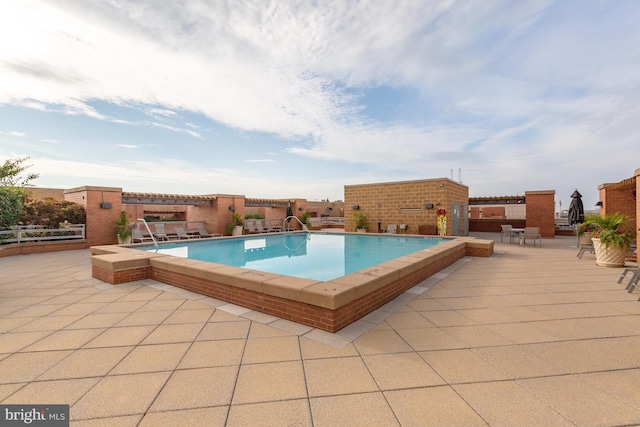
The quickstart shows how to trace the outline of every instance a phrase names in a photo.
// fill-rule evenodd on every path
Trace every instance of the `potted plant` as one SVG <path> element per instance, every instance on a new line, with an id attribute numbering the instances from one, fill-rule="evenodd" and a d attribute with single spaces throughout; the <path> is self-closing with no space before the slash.
<path id="1" fill-rule="evenodd" d="M 117 220 L 113 222 L 118 241 L 118 244 L 127 244 L 131 243 L 131 241 L 133 226 L 129 218 L 124 211 L 121 211 L 119 216 Z"/>
<path id="2" fill-rule="evenodd" d="M 244 222 L 242 217 L 239 213 L 233 212 L 231 214 L 231 222 L 227 226 L 227 230 L 229 234 L 235 236 L 244 234 L 243 233 Z"/>
<path id="3" fill-rule="evenodd" d="M 606 214 L 602 216 L 597 215 L 589 216 L 583 224 L 591 224 L 595 230 L 592 233 L 592 239 L 596 256 L 596 264 L 601 266 L 612 267 L 623 267 L 625 263 L 625 258 L 629 247 L 635 238 L 635 232 L 631 222 L 632 218 L 618 213 L 613 214 Z"/>
<path id="4" fill-rule="evenodd" d="M 300 218 L 301 223 L 305 225 L 308 228 L 306 229 L 311 229 L 312 226 L 311 221 L 311 214 L 307 212 L 306 212 L 302 214 Z"/>
<path id="5" fill-rule="evenodd" d="M 589 215 L 585 217 L 584 222 L 577 225 L 576 228 L 576 233 L 579 239 L 580 245 L 592 245 L 592 234 L 597 228 L 593 221 L 595 218 L 591 219 L 591 217 L 599 217 L 599 215 Z"/>
<path id="6" fill-rule="evenodd" d="M 367 220 L 366 216 L 362 213 L 358 212 L 354 212 L 355 231 L 361 233 L 366 233 L 367 231 Z"/>

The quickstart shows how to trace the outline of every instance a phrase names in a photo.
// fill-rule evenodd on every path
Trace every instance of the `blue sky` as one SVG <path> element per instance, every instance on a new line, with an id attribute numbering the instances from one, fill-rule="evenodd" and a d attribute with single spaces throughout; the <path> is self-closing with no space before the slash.
<path id="1" fill-rule="evenodd" d="M 471 196 L 520 195 L 529 190 L 556 190 L 556 202 L 567 209 L 574 188 L 582 192 L 587 210 L 598 200 L 597 185 L 629 178 L 640 165 L 640 2 L 634 1 L 386 1 L 204 1 L 159 2 L 150 0 L 24 0 L 0 3 L 0 160 L 30 156 L 31 171 L 41 174 L 34 184 L 41 187 L 114 186 L 129 191 L 187 194 L 243 194 L 250 197 L 342 200 L 344 185 L 376 182 L 451 177 L 469 186 Z"/>

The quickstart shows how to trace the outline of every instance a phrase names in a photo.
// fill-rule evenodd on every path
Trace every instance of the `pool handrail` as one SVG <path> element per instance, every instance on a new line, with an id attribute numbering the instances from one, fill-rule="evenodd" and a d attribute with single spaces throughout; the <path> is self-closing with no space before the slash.
<path id="1" fill-rule="evenodd" d="M 145 226 L 155 246 L 157 252 L 159 249 L 159 247 L 157 242 L 147 223 L 145 219 L 137 219 L 137 221 L 141 221 Z"/>
<path id="2" fill-rule="evenodd" d="M 311 232 L 310 231 L 307 227 L 297 216 L 291 215 L 292 216 L 287 216 L 283 221 L 283 229 L 285 229 L 285 221 L 292 219 L 292 218 L 297 220 L 301 225 L 303 230 L 307 232 Z M 288 226 L 286 229 L 288 230 Z"/>

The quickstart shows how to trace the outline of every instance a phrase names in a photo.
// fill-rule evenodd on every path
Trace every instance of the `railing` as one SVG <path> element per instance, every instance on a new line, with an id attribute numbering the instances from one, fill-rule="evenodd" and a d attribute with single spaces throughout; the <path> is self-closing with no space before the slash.
<path id="1" fill-rule="evenodd" d="M 344 217 L 322 217 L 316 218 L 312 217 L 310 219 L 312 227 L 319 227 L 344 226 Z"/>
<path id="2" fill-rule="evenodd" d="M 52 229 L 47 229 L 42 226 L 20 226 L 10 230 L 0 231 L 0 244 L 19 243 L 33 241 L 71 240 L 72 239 L 85 239 L 85 224 L 71 224 L 67 227 Z"/>
<path id="3" fill-rule="evenodd" d="M 288 227 L 285 226 L 285 222 L 289 222 L 287 221 L 291 219 L 296 219 L 301 225 L 303 230 L 309 232 L 309 230 L 307 227 L 298 217 L 294 216 L 287 216 L 283 221 L 283 229 L 287 229 L 288 231 Z"/>

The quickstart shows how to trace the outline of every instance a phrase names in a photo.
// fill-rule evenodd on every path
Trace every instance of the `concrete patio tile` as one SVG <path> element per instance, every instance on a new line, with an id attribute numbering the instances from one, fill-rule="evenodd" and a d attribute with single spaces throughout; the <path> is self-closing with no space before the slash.
<path id="1" fill-rule="evenodd" d="M 16 353 L 0 360 L 0 372 L 3 372 L 0 376 L 0 382 L 5 384 L 9 383 L 28 382 L 33 380 L 40 376 L 45 371 L 59 362 L 69 355 L 72 351 L 49 351 L 43 352 Z"/>
<path id="2" fill-rule="evenodd" d="M 157 325 L 161 323 L 173 313 L 173 311 L 164 310 L 166 311 L 150 311 L 138 312 L 132 313 L 121 320 L 114 325 L 118 327 L 123 326 L 128 326 Z"/>
<path id="3" fill-rule="evenodd" d="M 13 318 L 3 317 L 0 313 L 0 318 L 3 320 L 0 323 L 0 334 L 5 334 L 3 333 L 11 332 L 15 329 L 33 320 L 32 318 Z M 1 344 L 0 348 L 2 348 Z"/>
<path id="4" fill-rule="evenodd" d="M 298 400 L 288 400 L 284 401 L 236 405 L 230 406 L 228 418 L 225 425 L 227 427 L 244 427 L 248 426 L 275 427 L 285 426 L 308 427 L 313 426 L 310 413 L 309 404 L 305 398 Z M 322 425 L 315 422 L 316 426 Z"/>
<path id="5" fill-rule="evenodd" d="M 102 376 L 104 376 L 116 365 L 131 351 L 133 347 L 113 347 L 111 348 L 89 349 L 81 349 L 74 352 L 59 363 L 37 378 L 39 380 L 65 379 Z"/>
<path id="6" fill-rule="evenodd" d="M 197 335 L 196 341 L 220 340 L 231 339 L 246 339 L 248 336 L 251 323 L 250 321 L 245 321 L 243 322 L 223 322 L 209 323 L 205 324 L 198 336 Z"/>
<path id="7" fill-rule="evenodd" d="M 422 352 L 420 354 L 426 361 L 447 383 L 453 384 L 488 381 L 496 381 L 509 379 L 506 375 L 468 349 L 457 350 Z"/>
<path id="8" fill-rule="evenodd" d="M 486 308 L 487 304 L 486 302 L 489 297 L 479 296 L 464 296 L 466 297 L 448 298 L 442 298 L 444 297 L 437 298 L 437 301 L 443 305 L 447 310 L 458 310 L 477 309 L 481 309 Z"/>
<path id="9" fill-rule="evenodd" d="M 33 321 L 14 329 L 14 332 L 50 331 L 54 331 L 65 327 L 83 318 L 85 315 L 56 316 L 52 315 L 33 320 Z"/>
<path id="10" fill-rule="evenodd" d="M 131 313 L 136 311 L 144 305 L 145 305 L 147 301 L 125 301 L 124 302 L 122 298 L 114 302 L 108 304 L 95 312 L 98 313 Z"/>
<path id="11" fill-rule="evenodd" d="M 618 371 L 600 372 L 587 374 L 575 375 L 579 378 L 590 384 L 594 385 L 600 389 L 610 394 L 620 401 L 639 409 L 640 409 L 640 387 L 637 386 L 640 384 L 640 369 L 629 369 L 631 370 Z"/>
<path id="12" fill-rule="evenodd" d="M 485 347 L 472 349 L 473 353 L 485 361 L 510 378 L 515 379 L 557 375 L 563 375 L 568 373 L 568 371 L 543 359 L 532 352 L 527 350 L 521 346 L 501 346 L 499 347 Z"/>
<path id="13" fill-rule="evenodd" d="M 275 321 L 270 323 L 269 322 L 269 326 L 274 328 L 300 336 L 301 336 L 313 330 L 313 327 L 291 321 L 284 319 L 279 319 Z"/>
<path id="14" fill-rule="evenodd" d="M 307 398 L 307 393 L 305 385 L 305 377 L 301 361 L 269 363 L 250 365 L 241 365 L 232 402 L 233 405 L 295 399 Z"/>
<path id="15" fill-rule="evenodd" d="M 276 337 L 293 336 L 290 332 L 286 331 L 256 322 L 252 322 L 250 328 L 249 334 L 249 338 L 263 338 Z"/>
<path id="16" fill-rule="evenodd" d="M 518 380 L 518 384 L 523 387 L 562 415 L 578 425 L 636 425 L 640 423 L 640 408 L 633 407 L 604 391 L 575 376 L 560 376 L 532 379 Z"/>
<path id="17" fill-rule="evenodd" d="M 470 347 L 495 346 L 499 346 L 512 344 L 512 342 L 490 330 L 488 327 L 479 325 L 475 326 L 467 326 L 449 327 L 439 328 L 444 332 Z"/>
<path id="18" fill-rule="evenodd" d="M 103 314 L 90 314 L 65 327 L 68 329 L 78 329 L 101 328 L 107 328 L 112 326 L 126 317 L 129 313 L 107 313 Z"/>
<path id="19" fill-rule="evenodd" d="M 445 310 L 449 310 L 450 308 L 437 300 L 425 294 L 417 297 L 413 300 L 407 304 L 408 307 L 418 312 L 430 311 Z"/>
<path id="20" fill-rule="evenodd" d="M 387 390 L 424 387 L 439 385 L 444 385 L 445 382 L 438 373 L 416 353 L 412 352 L 410 353 L 404 353 L 373 355 L 362 357 L 375 380 L 381 390 Z"/>
<path id="21" fill-rule="evenodd" d="M 383 354 L 392 353 L 398 353 L 411 351 L 412 349 L 395 331 L 390 329 L 391 330 L 373 331 L 361 336 L 354 341 L 354 344 L 356 348 L 361 355 Z"/>
<path id="22" fill-rule="evenodd" d="M 471 427 L 488 425 L 451 387 L 447 386 L 433 387 L 383 392 L 385 397 L 395 415 L 403 426 L 419 426 L 423 425 L 444 426 L 458 426 Z"/>
<path id="23" fill-rule="evenodd" d="M 183 298 L 174 299 L 160 300 L 157 299 L 147 303 L 138 310 L 143 312 L 150 311 L 158 311 L 175 310 L 179 308 L 187 300 Z"/>
<path id="24" fill-rule="evenodd" d="M 209 320 L 209 323 L 222 322 L 228 322 L 247 321 L 244 319 L 238 315 L 230 313 L 226 311 L 220 309 L 216 309 L 216 310 L 213 314 Z"/>
<path id="25" fill-rule="evenodd" d="M 209 319 L 215 310 L 210 308 L 206 309 L 192 309 L 186 310 L 182 308 L 172 313 L 163 323 L 166 324 L 173 324 L 196 323 L 206 323 Z"/>
<path id="26" fill-rule="evenodd" d="M 83 303 L 81 300 L 80 303 L 69 305 L 54 312 L 55 316 L 74 315 L 84 315 L 93 313 L 99 310 L 107 305 L 106 303 Z"/>
<path id="27" fill-rule="evenodd" d="M 167 325 L 163 324 L 159 326 L 142 341 L 142 344 L 176 343 L 179 342 L 192 342 L 198 335 L 205 324 L 199 323 L 193 324 L 177 324 L 173 325 L 171 324 Z"/>
<path id="28" fill-rule="evenodd" d="M 84 378 L 82 379 L 69 379 L 50 381 L 40 381 L 30 383 L 3 401 L 3 404 L 24 404 L 25 402 L 36 403 L 59 404 L 68 404 L 72 405 L 76 402 L 101 379 L 97 378 Z"/>
<path id="29" fill-rule="evenodd" d="M 132 350 L 109 374 L 112 375 L 147 372 L 164 371 L 171 371 L 175 369 L 189 347 L 189 343 L 140 345 Z"/>
<path id="30" fill-rule="evenodd" d="M 591 344 L 595 341 L 593 340 L 581 340 L 577 341 L 571 341 L 531 344 L 523 346 L 524 349 L 533 353 L 552 364 L 562 368 L 570 373 L 582 373 L 608 370 L 617 368 L 618 361 L 614 360 L 609 360 L 601 355 L 593 351 Z"/>
<path id="31" fill-rule="evenodd" d="M 526 323 L 513 323 L 501 324 L 485 325 L 484 327 L 490 330 L 509 341 L 516 344 L 526 344 L 546 342 L 559 341 L 562 339 L 561 338 L 536 326 L 535 327 L 535 322 L 530 322 Z"/>
<path id="32" fill-rule="evenodd" d="M 422 315 L 433 325 L 439 327 L 452 326 L 456 326 L 473 325 L 476 323 L 474 321 L 453 310 L 448 310 L 444 311 L 434 311 L 422 312 Z"/>
<path id="33" fill-rule="evenodd" d="M 418 329 L 406 329 L 398 330 L 397 333 L 416 351 L 439 350 L 454 349 L 465 348 L 466 345 L 437 328 L 422 328 Z"/>
<path id="34" fill-rule="evenodd" d="M 601 338 L 616 336 L 634 335 L 634 332 L 623 326 L 610 321 L 606 318 L 595 317 L 591 318 L 569 319 L 535 322 L 535 326 L 563 339 L 578 339 Z"/>
<path id="35" fill-rule="evenodd" d="M 226 406 L 205 408 L 178 410 L 163 412 L 148 412 L 137 426 L 142 427 L 173 426 L 224 426 L 228 410 Z"/>
<path id="36" fill-rule="evenodd" d="M 13 332 L 0 334 L 0 351 L 3 353 L 14 353 L 38 341 L 52 332 L 46 331 L 38 331 L 36 332 Z"/>
<path id="37" fill-rule="evenodd" d="M 224 366 L 235 366 L 240 365 L 245 345 L 245 340 L 220 340 L 218 341 L 210 341 L 194 342 L 185 355 L 179 365 L 179 369 Z"/>
<path id="38" fill-rule="evenodd" d="M 536 310 L 537 307 L 521 307 L 516 306 L 514 307 L 495 307 L 491 309 L 495 311 L 501 313 L 510 318 L 512 322 L 524 322 L 540 320 L 549 320 L 553 319 L 552 317 L 544 314 Z"/>
<path id="39" fill-rule="evenodd" d="M 317 427 L 328 426 L 371 426 L 382 427 L 401 426 L 383 395 L 377 391 L 376 393 L 370 393 L 352 394 L 339 396 L 319 397 L 310 399 L 311 410 L 313 417 L 313 425 Z"/>
<path id="40" fill-rule="evenodd" d="M 271 323 L 279 319 L 278 317 L 257 311 L 251 311 L 242 315 L 242 317 L 252 321 L 261 323 L 266 325 Z"/>
<path id="41" fill-rule="evenodd" d="M 302 355 L 304 360 L 329 358 L 340 357 L 357 356 L 359 355 L 353 344 L 349 344 L 338 348 L 330 346 L 316 340 L 313 340 L 302 337 L 300 340 Z"/>
<path id="42" fill-rule="evenodd" d="M 536 397 L 514 382 L 508 381 L 502 382 L 491 382 L 455 385 L 453 387 L 456 391 L 489 425 L 498 427 L 502 426 L 507 427 L 515 426 L 524 427 L 528 426 L 533 427 L 543 426 L 568 427 L 575 425 Z"/>
<path id="43" fill-rule="evenodd" d="M 3 400 L 11 395 L 26 385 L 28 383 L 15 383 L 11 384 L 0 384 L 0 402 L 4 401 Z"/>
<path id="44" fill-rule="evenodd" d="M 426 319 L 424 316 L 417 312 L 412 310 L 413 311 L 401 312 L 397 312 L 392 314 L 385 319 L 386 323 L 394 329 L 418 328 L 435 327 L 435 325 Z"/>
<path id="45" fill-rule="evenodd" d="M 630 369 L 639 367 L 640 343 L 640 336 L 634 336 L 632 337 L 626 337 L 608 338 L 589 341 L 589 347 L 590 351 L 598 355 L 608 361 L 609 370 L 620 369 Z"/>
<path id="46" fill-rule="evenodd" d="M 53 333 L 24 349 L 24 351 L 37 351 L 60 350 L 64 350 L 68 349 L 73 350 L 81 347 L 88 342 L 104 331 L 106 329 L 80 329 L 76 330 L 61 330 Z"/>
<path id="47" fill-rule="evenodd" d="M 242 364 L 261 363 L 301 360 L 301 352 L 298 336 L 285 336 L 283 337 L 257 338 L 247 340 L 242 360 Z"/>
<path id="48" fill-rule="evenodd" d="M 169 378 L 171 372 L 160 372 L 158 373 L 147 373 L 128 375 L 109 376 L 105 377 L 76 403 L 70 409 L 71 421 L 93 418 L 115 417 L 120 416 L 142 414 L 146 413 L 152 403 Z"/>
<path id="49" fill-rule="evenodd" d="M 217 406 L 229 405 L 233 396 L 238 370 L 238 366 L 227 366 L 223 367 L 216 367 L 180 370 L 176 370 L 153 403 L 148 412 L 158 412 L 172 410 L 179 410 Z"/>
<path id="50" fill-rule="evenodd" d="M 113 327 L 106 330 L 83 346 L 85 348 L 111 347 L 122 346 L 133 346 L 138 344 L 153 331 L 154 326 L 131 326 L 129 327 Z"/>
<path id="51" fill-rule="evenodd" d="M 83 420 L 74 420 L 72 425 L 75 427 L 137 427 L 139 423 L 142 418 L 142 415 L 135 415 L 131 416 L 111 417 L 104 418 L 100 418 Z"/>
<path id="52" fill-rule="evenodd" d="M 314 397 L 379 391 L 377 384 L 361 358 L 355 357 L 345 357 L 343 358 L 317 359 L 304 361 L 304 366 L 307 382 L 309 397 Z"/>

